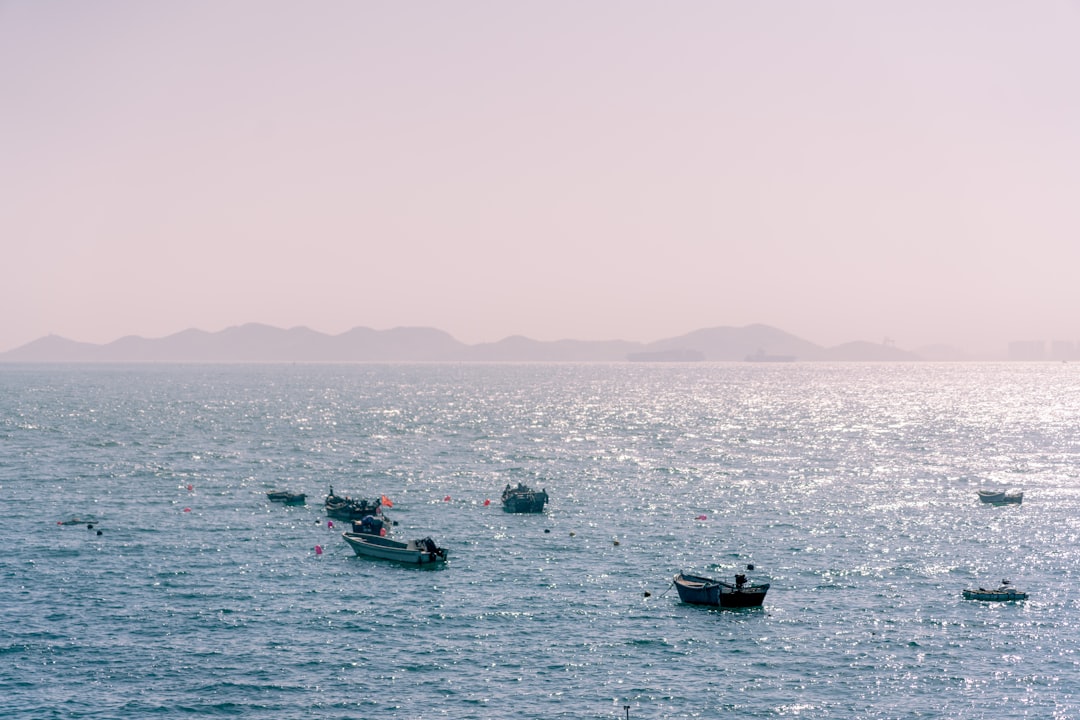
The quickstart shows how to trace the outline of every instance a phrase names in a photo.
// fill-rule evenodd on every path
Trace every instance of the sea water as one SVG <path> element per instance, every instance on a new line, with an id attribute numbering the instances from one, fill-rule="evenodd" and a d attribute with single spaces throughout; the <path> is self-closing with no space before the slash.
<path id="1" fill-rule="evenodd" d="M 0 366 L 0 584 L 0 718 L 717 718 L 1068 718 L 1080 716 L 1080 366 L 1072 364 L 613 364 Z M 331 486 L 340 495 L 389 498 L 397 538 L 432 537 L 451 553 L 448 565 L 435 571 L 355 557 L 320 505 Z M 763 609 L 724 611 L 680 604 L 670 578 L 680 570 L 730 579 L 751 563 L 751 580 L 772 583 Z M 498 502 L 502 487 L 519 482 L 547 490 L 552 500 L 542 515 L 506 515 Z M 964 587 L 996 586 L 1004 577 L 1031 594 L 1025 603 L 963 601 Z M 997 507 L 979 503 L 977 489 L 1022 488 L 1023 504 Z M 308 505 L 288 508 L 265 499 L 272 488 L 308 493 Z"/>

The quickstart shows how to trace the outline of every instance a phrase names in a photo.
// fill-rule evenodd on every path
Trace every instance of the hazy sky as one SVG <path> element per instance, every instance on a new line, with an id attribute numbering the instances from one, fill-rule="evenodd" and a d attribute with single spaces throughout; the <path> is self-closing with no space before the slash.
<path id="1" fill-rule="evenodd" d="M 248 321 L 338 333 L 353 327 L 434 326 L 469 344 L 506 337 L 655 340 L 718 325 L 771 324 L 822 345 L 890 337 L 903 349 L 939 342 L 996 350 L 1013 339 L 1080 339 L 1080 1 L 680 1 L 448 2 L 92 1 L 0 0 L 0 352 L 53 332 L 78 341 L 107 342 L 129 333 L 159 338 L 194 326 L 211 332 Z"/>

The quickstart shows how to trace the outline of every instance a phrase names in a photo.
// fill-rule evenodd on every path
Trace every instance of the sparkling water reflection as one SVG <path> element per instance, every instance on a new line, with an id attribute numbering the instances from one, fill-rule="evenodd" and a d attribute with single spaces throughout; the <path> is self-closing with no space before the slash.
<path id="1" fill-rule="evenodd" d="M 3 576 L 0 715 L 30 717 L 235 716 L 349 718 L 616 718 L 694 718 L 737 712 L 746 717 L 1074 717 L 1080 713 L 1076 597 L 1080 495 L 1077 470 L 1080 370 L 1065 364 L 696 364 L 0 367 L 0 486 L 5 502 Z M 356 558 L 326 522 L 318 502 L 330 487 L 355 496 L 389 495 L 403 537 L 431 535 L 452 550 L 448 568 L 426 572 Z M 730 612 L 681 605 L 668 583 L 678 569 L 730 576 L 748 562 L 773 585 L 763 609 Z M 507 516 L 494 503 L 503 484 L 519 481 L 546 488 L 553 498 L 544 516 Z M 1025 604 L 964 602 L 960 590 L 1004 577 L 1033 593 Z M 1024 504 L 995 508 L 977 502 L 977 488 L 1023 487 Z M 270 504 L 263 493 L 278 486 L 309 494 L 306 508 Z M 74 516 L 97 519 L 96 531 L 55 523 Z"/>

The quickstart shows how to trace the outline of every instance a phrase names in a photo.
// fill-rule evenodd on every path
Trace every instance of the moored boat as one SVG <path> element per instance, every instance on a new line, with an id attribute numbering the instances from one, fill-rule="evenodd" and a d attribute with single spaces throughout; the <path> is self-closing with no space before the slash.
<path id="1" fill-rule="evenodd" d="M 979 490 L 977 493 L 981 502 L 998 505 L 1015 503 L 1016 504 L 1022 503 L 1023 495 L 1023 491 L 991 490 Z"/>
<path id="2" fill-rule="evenodd" d="M 363 534 L 381 536 L 385 537 L 390 531 L 392 523 L 386 517 L 369 515 L 358 521 L 352 521 L 352 534 Z"/>
<path id="3" fill-rule="evenodd" d="M 995 589 L 987 589 L 983 588 L 962 590 L 964 599 L 997 602 L 1002 602 L 1026 600 L 1028 597 L 1028 593 L 1012 587 L 1008 580 L 1002 580 L 1002 585 Z"/>
<path id="4" fill-rule="evenodd" d="M 373 534 L 345 532 L 342 537 L 352 548 L 357 556 L 391 560 L 408 564 L 420 565 L 442 563 L 446 562 L 448 551 L 444 548 L 439 548 L 430 537 L 404 542 Z"/>
<path id="5" fill-rule="evenodd" d="M 377 516 L 381 514 L 381 499 L 369 500 L 362 500 L 353 499 L 348 496 L 336 496 L 331 485 L 329 494 L 325 498 L 324 506 L 327 516 L 336 519 L 349 521 L 360 520 L 369 515 Z"/>
<path id="6" fill-rule="evenodd" d="M 519 482 L 516 487 L 512 487 L 508 483 L 502 494 L 501 498 L 504 511 L 511 513 L 539 513 L 543 511 L 548 499 L 546 489 L 535 491 Z"/>
<path id="7" fill-rule="evenodd" d="M 734 584 L 706 577 L 692 575 L 680 572 L 673 579 L 681 601 L 685 603 L 727 608 L 741 608 L 761 606 L 770 587 L 769 583 L 751 584 L 744 574 L 736 574 Z"/>
<path id="8" fill-rule="evenodd" d="M 287 491 L 269 491 L 265 493 L 269 500 L 273 502 L 281 502 L 287 505 L 302 505 L 306 504 L 306 494 L 302 493 L 295 493 Z"/>

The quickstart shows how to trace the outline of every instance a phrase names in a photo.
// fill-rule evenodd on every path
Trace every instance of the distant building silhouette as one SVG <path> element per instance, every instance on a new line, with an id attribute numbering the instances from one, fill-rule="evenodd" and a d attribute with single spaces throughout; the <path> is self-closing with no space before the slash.
<path id="1" fill-rule="evenodd" d="M 1051 345 L 1051 359 L 1056 360 L 1070 360 L 1077 359 L 1078 355 L 1075 342 L 1067 341 L 1054 340 Z"/>
<path id="2" fill-rule="evenodd" d="M 1014 341 L 1009 343 L 1008 348 L 1008 359 L 1013 360 L 1027 361 L 1036 360 L 1046 360 L 1045 346 L 1045 342 L 1041 340 L 1036 341 Z"/>

